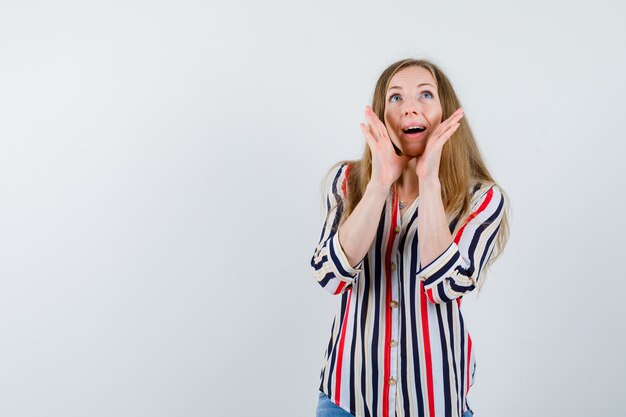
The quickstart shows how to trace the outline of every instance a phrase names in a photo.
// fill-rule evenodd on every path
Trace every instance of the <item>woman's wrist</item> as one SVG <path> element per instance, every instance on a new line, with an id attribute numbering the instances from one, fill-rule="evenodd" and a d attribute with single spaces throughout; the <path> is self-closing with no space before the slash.
<path id="1" fill-rule="evenodd" d="M 434 176 L 432 177 L 418 177 L 418 178 L 420 189 L 423 187 L 440 187 L 441 185 L 440 180 L 438 176 Z"/>
<path id="2" fill-rule="evenodd" d="M 386 198 L 390 191 L 391 185 L 388 185 L 380 183 L 379 182 L 371 179 L 366 188 L 366 192 L 370 191 L 369 192 L 375 195 Z"/>

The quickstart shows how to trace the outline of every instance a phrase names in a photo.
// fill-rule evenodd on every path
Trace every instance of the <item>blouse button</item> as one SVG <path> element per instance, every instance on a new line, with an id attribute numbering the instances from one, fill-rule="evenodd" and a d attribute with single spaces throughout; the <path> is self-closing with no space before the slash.
<path id="1" fill-rule="evenodd" d="M 390 303 L 390 307 L 393 308 L 397 308 L 398 306 L 398 302 L 394 300 L 393 299 Z"/>
<path id="2" fill-rule="evenodd" d="M 390 378 L 388 381 L 389 385 L 393 385 L 392 386 L 396 384 L 396 380 L 394 378 Z"/>
<path id="3" fill-rule="evenodd" d="M 391 340 L 390 342 L 390 346 L 392 347 L 396 347 L 397 345 L 397 341 L 395 340 Z"/>
<path id="4" fill-rule="evenodd" d="M 392 272 L 396 271 L 397 268 L 395 262 L 391 262 L 391 270 Z"/>
<path id="5" fill-rule="evenodd" d="M 400 231 L 400 227 L 398 226 L 396 226 L 394 230 L 394 231 L 397 235 Z"/>

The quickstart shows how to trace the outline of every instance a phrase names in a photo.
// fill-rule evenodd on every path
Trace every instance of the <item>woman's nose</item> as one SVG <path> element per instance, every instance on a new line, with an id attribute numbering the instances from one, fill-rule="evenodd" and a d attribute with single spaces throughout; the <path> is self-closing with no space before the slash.
<path id="1" fill-rule="evenodd" d="M 405 107 L 404 108 L 404 115 L 417 114 L 421 113 L 420 112 L 420 106 L 415 103 L 407 103 Z"/>
<path id="2" fill-rule="evenodd" d="M 404 104 L 403 112 L 405 115 L 414 114 L 419 114 L 421 110 L 419 103 L 418 103 L 414 101 L 410 101 L 406 100 Z"/>

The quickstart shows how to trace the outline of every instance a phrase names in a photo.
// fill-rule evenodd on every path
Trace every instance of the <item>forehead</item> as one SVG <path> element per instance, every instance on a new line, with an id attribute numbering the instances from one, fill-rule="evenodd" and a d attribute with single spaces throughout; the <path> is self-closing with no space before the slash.
<path id="1" fill-rule="evenodd" d="M 435 79 L 427 69 L 417 66 L 410 66 L 399 71 L 392 77 L 389 83 L 388 89 L 393 87 L 412 88 L 424 83 L 430 84 L 436 88 L 437 86 Z"/>

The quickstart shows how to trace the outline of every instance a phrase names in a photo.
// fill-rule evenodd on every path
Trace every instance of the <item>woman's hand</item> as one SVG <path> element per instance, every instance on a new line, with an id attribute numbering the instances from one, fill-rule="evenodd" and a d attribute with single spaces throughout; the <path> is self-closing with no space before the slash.
<path id="1" fill-rule="evenodd" d="M 378 184 L 388 188 L 400 177 L 409 159 L 406 155 L 398 156 L 389 135 L 386 127 L 372 110 L 370 106 L 366 106 L 365 114 L 368 124 L 363 123 L 359 124 L 366 139 L 372 154 L 372 172 L 371 181 L 376 181 Z"/>
<path id="2" fill-rule="evenodd" d="M 446 120 L 438 126 L 428 139 L 424 153 L 417 157 L 416 164 L 416 173 L 419 179 L 422 180 L 434 178 L 438 179 L 439 173 L 439 168 L 442 151 L 444 145 L 460 125 L 459 121 L 463 117 L 464 113 L 463 109 L 459 108 Z"/>

